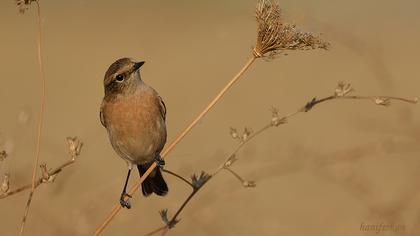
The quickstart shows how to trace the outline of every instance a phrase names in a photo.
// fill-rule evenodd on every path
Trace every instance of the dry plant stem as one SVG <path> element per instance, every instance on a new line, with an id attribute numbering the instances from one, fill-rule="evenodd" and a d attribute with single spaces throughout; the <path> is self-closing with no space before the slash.
<path id="1" fill-rule="evenodd" d="M 18 188 L 15 189 L 7 192 L 7 193 L 0 194 L 0 199 L 2 199 L 13 195 L 26 190 L 28 189 L 32 189 L 32 182 L 31 184 L 27 184 Z M 59 173 L 66 167 L 74 163 L 76 161 L 73 159 L 71 160 L 66 162 L 54 169 L 48 172 L 50 176 L 53 176 Z M 38 178 L 35 182 L 35 188 L 36 188 L 43 183 L 47 183 L 45 182 L 44 182 L 42 177 L 40 178 Z"/>
<path id="2" fill-rule="evenodd" d="M 169 224 L 159 228 L 145 235 L 150 236 L 162 231 L 161 235 L 165 235 L 170 229 L 177 221 L 178 216 L 187 205 L 194 196 L 210 179 L 216 175 L 222 170 L 226 170 L 230 172 L 236 178 L 242 183 L 246 181 L 229 167 L 225 166 L 227 162 L 237 155 L 238 152 L 250 141 L 268 129 L 276 127 L 281 124 L 285 124 L 285 122 L 279 123 L 277 126 L 270 122 L 250 135 L 247 139 L 241 142 L 228 157 L 216 170 L 210 177 L 210 178 L 197 188 L 193 188 L 192 192 L 183 203 L 169 222 Z M 373 99 L 379 96 L 338 96 L 332 95 L 319 99 L 315 99 L 306 105 L 296 110 L 296 111 L 279 118 L 279 120 L 285 121 L 294 116 L 302 112 L 306 112 L 310 110 L 315 106 L 319 104 L 324 102 L 329 101 L 336 99 Z M 417 99 L 409 99 L 397 97 L 383 96 L 378 97 L 393 99 L 411 103 L 417 103 Z M 308 104 L 311 104 L 310 108 L 308 110 Z"/>
<path id="3" fill-rule="evenodd" d="M 188 185 L 194 189 L 194 187 L 191 182 L 186 179 L 183 177 L 179 175 L 174 172 L 170 171 L 166 169 L 162 169 L 163 172 L 167 173 L 176 177 L 180 179 L 184 182 L 188 184 Z"/>
<path id="4" fill-rule="evenodd" d="M 38 124 L 37 136 L 35 157 L 34 162 L 32 174 L 32 184 L 31 188 L 25 209 L 21 224 L 20 231 L 19 235 L 23 235 L 26 220 L 29 210 L 32 199 L 36 185 L 36 179 L 37 173 L 40 154 L 41 142 L 41 136 L 43 125 L 43 121 L 45 106 L 46 83 L 45 79 L 43 66 L 42 59 L 42 32 L 41 11 L 39 1 L 36 1 L 37 11 L 38 35 L 38 56 L 39 70 L 42 87 L 42 92 L 40 102 L 40 108 Z"/>
<path id="5" fill-rule="evenodd" d="M 150 236 L 155 234 L 161 231 L 166 229 L 167 227 L 168 226 L 163 226 L 149 233 L 144 235 L 145 236 Z"/>
<path id="6" fill-rule="evenodd" d="M 146 236 L 153 235 L 161 231 L 162 231 L 162 234 L 160 235 L 165 235 L 169 230 L 172 227 L 177 223 L 177 218 L 179 215 L 188 204 L 190 201 L 203 186 L 214 176 L 210 176 L 201 186 L 197 188 L 193 188 L 193 190 L 190 194 L 184 201 L 177 211 L 171 219 L 168 224 L 149 233 L 144 236 Z"/>
<path id="7" fill-rule="evenodd" d="M 185 137 L 191 130 L 210 110 L 222 97 L 241 77 L 244 73 L 252 64 L 257 58 L 254 54 L 246 63 L 242 68 L 225 86 L 197 117 L 186 127 L 184 131 L 179 134 L 176 139 L 169 144 L 163 151 L 161 154 L 162 157 L 164 157 Z M 92 235 L 99 235 L 108 225 L 111 221 L 118 213 L 122 208 L 120 204 L 116 204 L 110 213 L 105 220 L 95 231 Z M 153 163 L 145 173 L 134 185 L 130 190 L 128 194 L 133 195 L 139 188 L 141 184 L 145 179 L 156 167 L 156 163 Z"/>
<path id="8" fill-rule="evenodd" d="M 228 171 L 235 177 L 239 180 L 241 184 L 245 181 L 242 177 L 230 168 L 223 168 Z"/>
<path id="9" fill-rule="evenodd" d="M 417 99 L 410 99 L 398 97 L 390 96 L 355 96 L 351 95 L 341 96 L 336 96 L 332 95 L 318 100 L 313 101 L 313 105 L 323 102 L 327 100 L 338 99 L 352 99 L 369 100 L 373 100 L 378 97 L 386 99 L 395 100 L 416 104 L 418 102 Z"/>

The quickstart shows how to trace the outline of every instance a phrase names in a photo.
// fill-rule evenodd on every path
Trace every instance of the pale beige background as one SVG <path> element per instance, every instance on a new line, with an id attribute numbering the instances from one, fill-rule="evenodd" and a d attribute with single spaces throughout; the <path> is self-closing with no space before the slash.
<path id="1" fill-rule="evenodd" d="M 88 1 L 84 0 L 64 1 L 43 0 L 42 4 L 44 35 L 44 50 L 47 85 L 47 103 L 42 141 L 42 161 L 53 167 L 66 161 L 65 136 L 79 136 L 85 143 L 80 159 L 58 176 L 54 184 L 40 186 L 35 194 L 26 229 L 27 235 L 88 235 L 99 225 L 117 201 L 126 173 L 125 164 L 115 154 L 99 121 L 98 111 L 103 94 L 102 81 L 106 68 L 117 58 L 127 56 L 147 61 L 142 70 L 143 79 L 160 92 L 168 107 L 169 141 L 181 131 L 215 94 L 240 68 L 248 57 L 255 38 L 254 1 Z M 341 235 L 376 235 L 360 231 L 360 224 L 394 223 L 406 226 L 405 232 L 383 232 L 379 235 L 418 235 L 420 231 L 420 195 L 419 191 L 420 139 L 419 105 L 396 103 L 387 108 L 376 106 L 367 101 L 335 101 L 315 108 L 309 113 L 300 115 L 282 127 L 268 131 L 250 144 L 239 154 L 241 159 L 233 168 L 246 178 L 257 181 L 257 189 L 245 189 L 229 174 L 223 173 L 207 185 L 181 216 L 181 221 L 169 235 Z M 330 95 L 339 80 L 350 81 L 361 95 L 391 95 L 412 97 L 420 95 L 419 83 L 420 27 L 419 3 L 413 0 L 393 1 L 302 1 L 281 1 L 287 19 L 300 25 L 306 30 L 323 33 L 332 44 L 331 51 L 293 52 L 272 62 L 257 61 L 243 79 L 167 158 L 167 167 L 185 176 L 203 170 L 210 171 L 217 167 L 237 143 L 229 137 L 229 126 L 258 128 L 270 119 L 269 107 L 275 104 L 283 115 L 304 104 L 313 97 Z M 11 152 L 9 159 L 1 165 L 1 173 L 10 172 L 12 188 L 30 182 L 33 161 L 40 90 L 36 52 L 36 21 L 34 7 L 21 16 L 12 0 L 0 2 L 0 44 L 1 86 L 0 145 Z M 172 177 L 166 177 L 171 189 L 166 198 L 134 196 L 132 209 L 122 211 L 105 231 L 104 235 L 142 235 L 162 225 L 158 213 L 161 208 L 168 208 L 171 215 L 189 192 L 188 188 Z M 0 200 L 0 235 L 17 235 L 28 192 Z M 29 117 L 27 123 L 18 120 L 19 114 Z"/>

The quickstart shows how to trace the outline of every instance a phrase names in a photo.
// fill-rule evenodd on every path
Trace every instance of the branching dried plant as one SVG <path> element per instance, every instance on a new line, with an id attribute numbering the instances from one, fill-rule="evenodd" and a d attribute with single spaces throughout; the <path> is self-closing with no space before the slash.
<path id="1" fill-rule="evenodd" d="M 287 51 L 316 49 L 318 48 L 327 49 L 329 44 L 321 39 L 317 36 L 297 30 L 295 26 L 290 24 L 284 23 L 280 13 L 280 8 L 278 3 L 270 0 L 260 0 L 257 4 L 256 14 L 257 28 L 257 35 L 256 44 L 252 51 L 252 55 L 241 69 L 222 89 L 210 102 L 198 116 L 165 148 L 161 154 L 162 157 L 166 157 L 167 155 L 192 129 L 214 106 L 223 96 L 241 77 L 250 67 L 257 58 L 274 58 L 275 56 Z M 95 231 L 92 235 L 98 235 L 103 231 L 122 208 L 120 204 L 116 204 L 103 222 Z M 144 174 L 141 178 L 139 178 L 130 190 L 128 194 L 133 195 L 136 190 L 138 190 L 141 184 L 153 170 L 157 166 L 155 162 Z"/>
<path id="2" fill-rule="evenodd" d="M 68 148 L 68 152 L 70 159 L 64 162 L 64 163 L 53 169 L 48 169 L 45 163 L 41 164 L 40 167 L 42 175 L 36 180 L 35 184 L 35 188 L 39 187 L 42 184 L 48 183 L 52 183 L 60 172 L 65 168 L 69 166 L 75 162 L 77 158 L 80 154 L 83 143 L 76 137 L 67 137 L 66 139 Z M 7 177 L 7 185 L 6 186 L 6 181 L 6 177 L 4 177 L 2 183 L 2 194 L 0 194 L 0 199 L 6 198 L 18 193 L 32 188 L 32 183 L 27 184 L 20 187 L 14 188 L 13 190 L 9 190 L 9 181 Z M 4 190 L 3 187 L 6 189 L 7 186 L 7 190 Z M 4 175 L 8 175 L 7 173 Z"/>
<path id="3" fill-rule="evenodd" d="M 161 218 L 165 225 L 145 235 L 146 236 L 150 236 L 160 232 L 164 235 L 179 222 L 178 216 L 198 191 L 214 177 L 223 170 L 225 170 L 232 174 L 235 178 L 239 180 L 242 186 L 247 188 L 256 186 L 255 182 L 244 179 L 236 172 L 231 168 L 234 163 L 239 160 L 238 155 L 239 151 L 250 141 L 271 128 L 274 128 L 286 123 L 293 117 L 300 113 L 309 111 L 318 104 L 336 99 L 372 100 L 377 105 L 388 106 L 391 105 L 390 101 L 394 100 L 416 104 L 418 102 L 418 98 L 409 99 L 400 97 L 380 96 L 360 96 L 356 95 L 352 96 L 348 95 L 354 90 L 350 83 L 339 82 L 337 87 L 332 95 L 324 97 L 320 99 L 314 98 L 303 106 L 293 112 L 283 116 L 279 116 L 279 110 L 273 107 L 271 110 L 271 119 L 254 133 L 248 128 L 244 128 L 243 134 L 239 134 L 235 128 L 230 128 L 230 134 L 232 138 L 239 141 L 238 145 L 220 166 L 211 174 L 203 172 L 199 175 L 194 174 L 191 178 L 191 183 L 184 178 L 177 175 L 176 176 L 189 184 L 192 188 L 192 192 L 184 201 L 173 216 L 169 219 L 168 214 L 168 210 L 166 209 L 160 211 Z M 382 101 L 387 101 L 385 105 Z"/>

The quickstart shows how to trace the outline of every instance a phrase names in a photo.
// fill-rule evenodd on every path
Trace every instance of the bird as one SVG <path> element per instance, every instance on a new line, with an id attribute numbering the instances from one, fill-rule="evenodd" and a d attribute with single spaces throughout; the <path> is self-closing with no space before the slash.
<path id="1" fill-rule="evenodd" d="M 160 154 L 166 142 L 167 137 L 166 120 L 166 106 L 164 102 L 157 92 L 150 86 L 143 81 L 140 75 L 140 69 L 145 62 L 143 61 L 136 61 L 130 58 L 120 58 L 110 65 L 105 74 L 103 82 L 104 90 L 104 97 L 100 107 L 100 121 L 107 131 L 110 142 L 114 150 L 127 164 L 128 171 L 123 190 L 120 197 L 120 203 L 122 207 L 131 208 L 129 200 L 132 196 L 127 193 L 127 186 L 130 176 L 132 167 L 136 165 L 141 177 L 155 161 L 158 165 L 144 181 L 141 186 L 143 195 L 146 197 L 153 193 L 159 196 L 165 196 L 168 192 L 168 187 L 162 175 L 161 171 L 165 163 Z M 128 200 L 124 199 L 128 196 Z"/>

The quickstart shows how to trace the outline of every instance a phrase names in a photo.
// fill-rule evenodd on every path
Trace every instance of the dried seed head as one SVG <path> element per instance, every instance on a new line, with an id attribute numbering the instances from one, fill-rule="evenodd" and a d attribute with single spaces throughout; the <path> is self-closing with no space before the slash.
<path id="1" fill-rule="evenodd" d="M 227 160 L 224 165 L 225 168 L 230 167 L 233 163 L 237 161 L 239 159 L 237 159 L 235 154 L 232 154 Z"/>
<path id="2" fill-rule="evenodd" d="M 391 99 L 386 97 L 378 97 L 374 98 L 374 100 L 375 104 L 380 105 L 387 107 L 391 105 Z"/>
<path id="3" fill-rule="evenodd" d="M 253 181 L 246 181 L 246 180 L 242 182 L 243 187 L 249 188 L 250 187 L 256 187 L 256 183 Z"/>
<path id="4" fill-rule="evenodd" d="M 307 112 L 309 111 L 319 102 L 315 96 L 311 101 L 305 104 L 305 106 L 299 111 Z"/>
<path id="5" fill-rule="evenodd" d="M 80 154 L 81 149 L 83 145 L 83 143 L 76 137 L 67 137 L 66 139 L 67 141 L 69 153 L 73 160 Z"/>
<path id="6" fill-rule="evenodd" d="M 4 150 L 0 152 L 0 162 L 5 160 L 7 157 L 8 156 L 5 150 Z"/>
<path id="7" fill-rule="evenodd" d="M 239 136 L 236 128 L 231 127 L 230 130 L 230 134 L 233 139 L 238 139 Z"/>
<path id="8" fill-rule="evenodd" d="M 42 177 L 42 182 L 47 182 L 49 178 L 49 175 L 46 164 L 44 163 L 40 164 L 40 165 Z"/>
<path id="9" fill-rule="evenodd" d="M 179 221 L 178 219 L 174 219 L 171 221 L 169 220 L 168 213 L 168 209 L 164 209 L 160 211 L 159 212 L 159 213 L 163 222 L 164 222 L 166 226 L 167 225 L 169 229 L 173 228 Z"/>
<path id="10" fill-rule="evenodd" d="M 15 2 L 17 5 L 19 9 L 19 12 L 23 14 L 28 9 L 29 5 L 33 2 L 37 2 L 39 0 L 15 0 Z"/>
<path id="11" fill-rule="evenodd" d="M 277 55 L 283 53 L 287 50 L 307 50 L 320 48 L 323 49 L 328 49 L 329 43 L 324 41 L 318 36 L 312 35 L 314 34 L 299 31 L 294 24 L 284 23 L 281 17 L 281 10 L 278 3 L 271 0 L 259 0 L 256 9 L 257 33 L 257 41 L 253 51 L 255 57 L 267 57 L 272 58 Z"/>
<path id="12" fill-rule="evenodd" d="M 9 173 L 5 173 L 3 176 L 1 187 L 1 191 L 4 193 L 7 193 L 9 190 L 9 181 L 10 175 Z"/>
<path id="13" fill-rule="evenodd" d="M 271 125 L 274 126 L 280 126 L 278 125 L 283 124 L 287 122 L 287 119 L 285 117 L 281 118 L 279 116 L 279 112 L 278 108 L 277 108 L 273 106 L 271 109 L 272 114 Z"/>
<path id="14" fill-rule="evenodd" d="M 47 169 L 47 165 L 44 163 L 40 165 L 42 177 L 41 181 L 44 183 L 50 183 L 54 182 L 55 178 L 56 178 L 57 174 L 51 175 L 49 170 Z"/>
<path id="15" fill-rule="evenodd" d="M 212 176 L 203 171 L 201 171 L 200 175 L 194 174 L 191 176 L 192 184 L 196 190 L 197 189 L 199 188 L 203 185 L 204 185 L 211 177 Z"/>
<path id="16" fill-rule="evenodd" d="M 253 131 L 252 130 L 252 129 L 246 127 L 245 126 L 244 131 L 241 138 L 244 143 L 249 137 Z"/>
<path id="17" fill-rule="evenodd" d="M 166 224 L 164 225 L 168 225 L 169 221 L 168 216 L 167 212 L 168 214 L 168 209 L 163 209 L 159 211 L 159 213 L 163 222 Z"/>
<path id="18" fill-rule="evenodd" d="M 351 92 L 355 91 L 354 90 L 351 84 L 340 81 L 338 84 L 334 94 L 337 97 L 341 97 L 345 96 Z"/>

